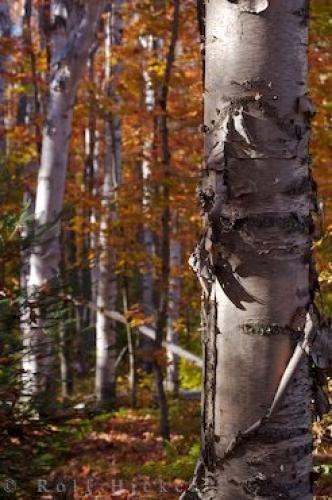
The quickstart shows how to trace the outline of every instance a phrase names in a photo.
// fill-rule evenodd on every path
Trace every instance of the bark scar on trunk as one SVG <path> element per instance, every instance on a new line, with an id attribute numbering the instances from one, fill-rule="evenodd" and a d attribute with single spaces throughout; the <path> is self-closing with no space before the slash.
<path id="1" fill-rule="evenodd" d="M 255 422 L 243 431 L 239 431 L 238 434 L 231 439 L 222 458 L 218 458 L 218 466 L 222 465 L 244 442 L 247 439 L 254 435 L 271 417 L 275 415 L 282 405 L 286 392 L 298 369 L 304 357 L 308 356 L 316 368 L 332 366 L 332 345 L 326 331 L 322 332 L 319 326 L 319 320 L 318 311 L 311 305 L 307 313 L 304 328 L 304 334 L 301 340 L 297 343 L 292 356 L 281 378 L 270 407 L 263 417 Z M 330 407 L 327 397 L 319 384 L 319 380 L 316 378 L 316 392 L 314 396 L 316 407 L 320 416 L 328 412 Z M 317 364 L 318 359 L 323 359 L 321 365 Z"/>

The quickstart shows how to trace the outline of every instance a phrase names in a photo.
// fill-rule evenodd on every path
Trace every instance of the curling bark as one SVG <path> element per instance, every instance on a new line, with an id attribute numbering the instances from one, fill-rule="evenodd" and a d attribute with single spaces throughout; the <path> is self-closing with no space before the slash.
<path id="1" fill-rule="evenodd" d="M 204 234 L 191 259 L 191 265 L 197 273 L 203 289 L 203 326 L 204 376 L 202 426 L 202 452 L 191 486 L 182 498 L 240 500 L 259 498 L 312 499 L 311 471 L 312 467 L 310 434 L 312 386 L 308 356 L 302 354 L 306 347 L 314 292 L 311 250 L 311 213 L 315 208 L 315 190 L 311 175 L 308 146 L 312 106 L 307 94 L 308 0 L 303 0 L 211 0 L 205 4 L 205 80 L 204 107 L 205 161 L 200 192 L 204 222 Z"/>
<path id="2" fill-rule="evenodd" d="M 84 70 L 95 38 L 97 24 L 103 8 L 104 1 L 87 2 L 75 1 L 69 3 L 64 0 L 54 0 L 51 4 L 51 21 L 52 25 L 51 46 L 51 69 L 47 115 L 43 131 L 41 162 L 38 177 L 35 210 L 35 241 L 31 252 L 30 269 L 28 284 L 31 304 L 30 349 L 36 356 L 36 372 L 31 374 L 35 393 L 46 393 L 51 385 L 52 375 L 52 350 L 51 341 L 43 328 L 43 322 L 39 315 L 37 298 L 40 291 L 50 285 L 57 278 L 60 258 L 59 238 L 61 213 L 62 209 L 68 156 L 68 147 L 71 133 L 72 117 L 77 86 Z"/>

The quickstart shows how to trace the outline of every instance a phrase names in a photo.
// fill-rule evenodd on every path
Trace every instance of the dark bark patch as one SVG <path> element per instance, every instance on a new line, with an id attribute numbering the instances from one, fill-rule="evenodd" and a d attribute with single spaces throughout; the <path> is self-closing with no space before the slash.
<path id="1" fill-rule="evenodd" d="M 308 297 L 309 294 L 308 291 L 307 287 L 302 289 L 297 289 L 296 294 L 297 297 L 301 299 Z M 307 257 L 305 262 L 306 264 L 308 260 Z"/>
<path id="2" fill-rule="evenodd" d="M 200 242 L 196 247 L 194 251 L 189 260 L 189 264 L 195 273 L 200 277 L 204 278 L 208 282 L 212 282 L 214 278 L 213 272 L 211 266 L 209 254 L 205 248 L 205 238 L 203 237 Z"/>
<path id="3" fill-rule="evenodd" d="M 245 302 L 249 303 L 260 302 L 257 298 L 247 292 L 240 282 L 235 276 L 231 266 L 226 260 L 219 258 L 218 261 L 218 265 L 214 267 L 214 273 L 218 280 L 224 292 L 228 298 L 238 309 L 243 310 L 247 308 L 241 303 Z"/>
<path id="4" fill-rule="evenodd" d="M 263 458 L 258 456 L 249 456 L 249 457 L 246 461 L 247 464 L 251 466 L 259 466 L 263 464 L 264 462 Z"/>
<path id="5" fill-rule="evenodd" d="M 294 330 L 286 326 L 286 327 L 276 324 L 253 324 L 247 323 L 242 326 L 243 333 L 250 335 L 272 336 L 279 335 L 289 335 L 293 336 L 296 341 L 301 333 L 301 330 Z"/>
<path id="6" fill-rule="evenodd" d="M 56 133 L 56 127 L 53 121 L 49 120 L 46 120 L 45 127 L 46 132 L 49 137 L 54 137 Z"/>
<path id="7" fill-rule="evenodd" d="M 238 4 L 241 12 L 245 12 L 254 14 L 258 14 L 264 11 L 268 8 L 269 4 L 268 0 L 227 0 L 231 3 Z"/>
<path id="8" fill-rule="evenodd" d="M 292 196 L 297 196 L 311 193 L 312 190 L 311 181 L 307 176 L 301 178 L 296 181 L 293 181 L 292 184 L 287 187 L 283 192 L 285 194 L 294 197 Z"/>
<path id="9" fill-rule="evenodd" d="M 199 500 L 201 497 L 196 491 L 192 490 L 188 490 L 180 496 L 181 500 Z"/>
<path id="10" fill-rule="evenodd" d="M 298 111 L 299 113 L 303 113 L 307 120 L 310 121 L 314 116 L 316 112 L 315 106 L 307 94 L 304 94 L 304 95 L 298 98 L 298 102 L 297 103 L 298 107 Z"/>
<path id="11" fill-rule="evenodd" d="M 300 25 L 305 27 L 306 26 L 307 26 L 309 18 L 309 0 L 306 0 L 303 8 L 299 9 L 293 11 L 292 14 L 300 18 Z"/>
<path id="12" fill-rule="evenodd" d="M 262 426 L 257 435 L 257 438 L 260 443 L 265 444 L 279 443 L 284 440 L 286 447 L 289 441 L 296 438 L 303 437 L 303 435 L 308 434 L 308 429 L 303 427 L 295 428 L 280 428 L 269 426 Z M 303 457 L 311 453 L 312 446 L 311 442 L 308 444 L 302 444 L 298 446 L 293 445 L 291 449 L 292 454 Z M 293 383 L 295 386 L 295 379 L 293 379 Z"/>
<path id="13" fill-rule="evenodd" d="M 257 475 L 250 478 L 243 484 L 243 490 L 248 494 L 255 498 L 259 495 L 260 496 L 273 498 L 285 500 L 290 498 L 287 491 L 285 487 L 278 484 L 277 488 L 274 487 L 273 482 L 262 473 L 258 473 Z"/>
<path id="14" fill-rule="evenodd" d="M 198 196 L 199 194 L 199 200 L 201 207 L 204 212 L 209 212 L 212 208 L 214 204 L 215 196 L 215 194 L 212 188 L 207 188 L 199 191 Z"/>
<path id="15" fill-rule="evenodd" d="M 249 80 L 245 80 L 241 82 L 236 82 L 238 81 L 233 80 L 230 82 L 232 85 L 236 85 L 239 86 L 248 91 L 257 91 L 257 92 L 271 89 L 272 85 L 272 83 L 265 80 L 261 78 L 254 78 L 256 79 Z"/>
<path id="16" fill-rule="evenodd" d="M 287 232 L 298 232 L 303 233 L 303 231 L 308 232 L 308 230 L 311 218 L 306 216 L 304 217 L 299 215 L 295 213 L 291 213 L 284 216 L 280 216 L 279 214 L 274 214 L 264 214 L 254 215 L 243 219 L 236 222 L 236 226 L 243 226 L 243 228 L 267 228 L 271 227 L 278 228 Z"/>

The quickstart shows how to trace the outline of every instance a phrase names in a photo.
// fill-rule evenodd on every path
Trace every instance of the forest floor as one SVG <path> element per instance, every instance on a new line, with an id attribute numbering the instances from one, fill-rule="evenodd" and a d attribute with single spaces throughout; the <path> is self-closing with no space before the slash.
<path id="1" fill-rule="evenodd" d="M 105 413 L 73 416 L 61 419 L 52 419 L 49 424 L 35 423 L 11 429 L 8 446 L 0 445 L 2 460 L 1 469 L 7 472 L 6 476 L 0 479 L 0 498 L 14 498 L 26 500 L 39 499 L 45 500 L 68 499 L 154 499 L 163 498 L 171 500 L 179 498 L 192 474 L 199 452 L 199 401 L 180 402 L 175 401 L 170 403 L 170 415 L 172 430 L 171 442 L 165 442 L 158 435 L 158 418 L 156 409 L 145 409 L 131 410 L 123 408 L 111 413 Z"/>
<path id="2" fill-rule="evenodd" d="M 75 415 L 52 419 L 49 423 L 31 423 L 10 430 L 7 443 L 1 442 L 0 449 L 2 460 L 1 470 L 6 470 L 6 475 L 0 478 L 0 498 L 15 498 L 24 500 L 89 499 L 97 500 L 120 499 L 147 499 L 152 500 L 162 498 L 169 500 L 178 499 L 191 476 L 199 453 L 199 422 L 200 410 L 198 401 L 178 401 L 172 400 L 170 406 L 170 412 L 172 431 L 171 443 L 165 442 L 158 436 L 158 424 L 157 411 L 153 409 L 130 410 L 123 408 L 111 413 Z M 315 461 L 320 464 L 315 467 L 318 478 L 316 489 L 316 499 L 325 500 L 332 498 L 332 464 L 331 421 L 327 421 L 323 424 L 315 424 L 314 430 L 319 446 Z"/>

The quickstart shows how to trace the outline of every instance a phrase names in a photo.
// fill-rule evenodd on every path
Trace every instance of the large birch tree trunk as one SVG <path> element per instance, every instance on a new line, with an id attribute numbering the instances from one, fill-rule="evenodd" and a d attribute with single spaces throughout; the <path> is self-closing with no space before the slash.
<path id="1" fill-rule="evenodd" d="M 117 290 L 117 277 L 115 271 L 116 256 L 114 249 L 110 249 L 110 235 L 111 229 L 117 217 L 117 208 L 116 191 L 121 181 L 122 166 L 121 121 L 118 110 L 114 110 L 107 118 L 105 125 L 106 155 L 102 199 L 102 211 L 100 223 L 97 298 L 96 329 L 96 372 L 95 376 L 96 398 L 99 406 L 108 407 L 114 405 L 116 393 L 116 323 L 104 315 L 104 310 L 108 308 L 112 310 L 116 310 Z M 116 89 L 116 78 L 118 78 L 121 67 L 121 63 L 111 64 L 112 51 L 122 43 L 122 31 L 123 23 L 121 13 L 122 0 L 116 0 L 110 5 L 106 30 L 105 46 L 106 66 L 105 77 L 109 96 L 113 98 L 114 105 L 119 104 L 119 96 Z"/>
<path id="2" fill-rule="evenodd" d="M 68 147 L 71 133 L 72 117 L 77 86 L 84 70 L 95 36 L 97 24 L 103 7 L 103 1 L 87 2 L 74 1 L 69 3 L 64 0 L 54 0 L 51 5 L 52 38 L 51 43 L 51 71 L 47 115 L 43 133 L 41 162 L 38 177 L 35 210 L 35 241 L 31 252 L 30 271 L 28 283 L 32 315 L 28 337 L 25 341 L 26 346 L 36 359 L 31 361 L 31 377 L 33 381 L 33 392 L 39 395 L 48 391 L 52 378 L 52 347 L 50 337 L 43 328 L 43 321 L 36 309 L 38 294 L 57 279 L 60 257 L 59 239 L 61 214 L 63 202 L 68 154 Z"/>
<path id="3" fill-rule="evenodd" d="M 302 355 L 306 319 L 314 296 L 311 284 L 311 216 L 313 193 L 308 147 L 310 118 L 313 111 L 307 95 L 307 48 L 308 0 L 211 0 L 206 3 L 204 122 L 205 144 L 205 163 L 200 194 L 204 217 L 204 235 L 190 261 L 203 285 L 204 369 L 202 452 L 192 485 L 183 498 L 239 500 L 263 498 L 308 500 L 312 498 L 311 473 L 311 385 L 308 357 Z"/>

